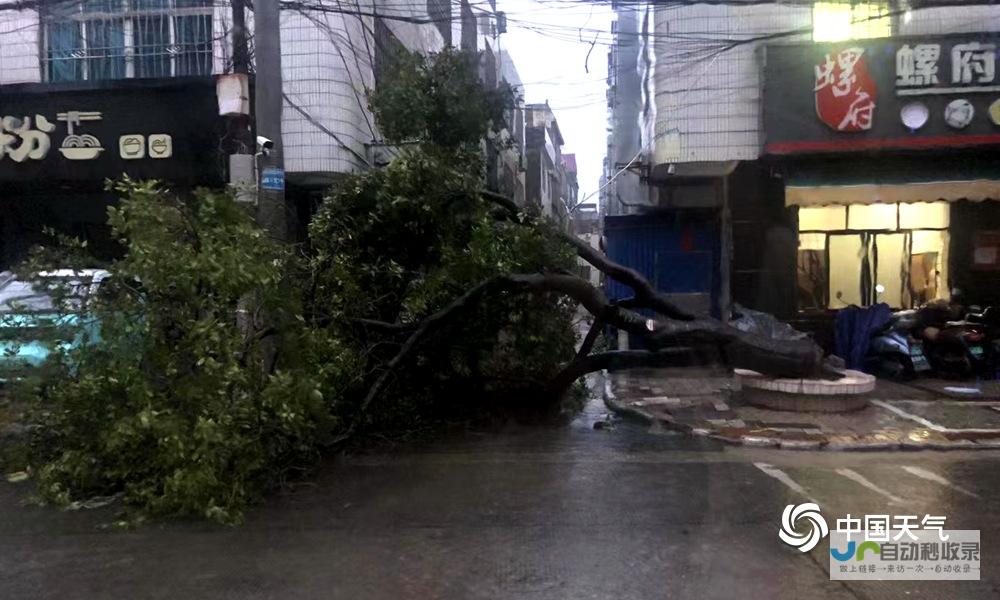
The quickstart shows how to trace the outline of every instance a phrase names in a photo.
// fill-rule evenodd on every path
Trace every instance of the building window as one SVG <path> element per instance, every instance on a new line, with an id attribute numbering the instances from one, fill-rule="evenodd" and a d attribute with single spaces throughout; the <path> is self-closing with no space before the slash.
<path id="1" fill-rule="evenodd" d="M 889 4 L 885 2 L 815 2 L 813 6 L 813 40 L 819 42 L 842 41 L 846 40 L 888 37 L 892 36 L 892 25 Z"/>
<path id="2" fill-rule="evenodd" d="M 211 74 L 213 58 L 213 0 L 84 0 L 57 4 L 50 8 L 44 16 L 44 37 L 45 51 L 43 55 L 45 78 L 52 82 L 133 78 L 155 78 Z"/>
<path id="3" fill-rule="evenodd" d="M 866 306 L 883 301 L 895 308 L 913 308 L 935 299 L 947 299 L 949 294 L 947 282 L 950 206 L 945 201 L 932 203 L 851 205 L 800 208 L 797 266 L 798 305 L 801 310 L 837 309 L 852 305 Z"/>

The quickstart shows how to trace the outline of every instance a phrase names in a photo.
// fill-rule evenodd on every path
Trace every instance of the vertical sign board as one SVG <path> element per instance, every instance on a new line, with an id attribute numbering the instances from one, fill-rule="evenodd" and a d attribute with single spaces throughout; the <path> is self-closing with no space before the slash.
<path id="1" fill-rule="evenodd" d="M 901 37 L 822 43 L 768 45 L 766 51 L 764 102 L 765 153 L 778 155 L 817 152 L 844 152 L 883 149 L 922 149 L 1000 144 L 1000 75 L 996 67 L 1000 36 L 995 33 L 972 33 L 943 36 Z"/>

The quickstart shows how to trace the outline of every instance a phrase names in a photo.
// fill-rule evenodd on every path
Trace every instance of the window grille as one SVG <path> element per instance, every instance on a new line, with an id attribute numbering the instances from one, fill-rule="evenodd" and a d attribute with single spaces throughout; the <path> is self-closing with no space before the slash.
<path id="1" fill-rule="evenodd" d="M 213 0 L 73 0 L 50 7 L 43 16 L 44 28 L 43 66 L 45 79 L 52 82 L 133 78 L 160 78 L 211 74 L 213 59 Z"/>

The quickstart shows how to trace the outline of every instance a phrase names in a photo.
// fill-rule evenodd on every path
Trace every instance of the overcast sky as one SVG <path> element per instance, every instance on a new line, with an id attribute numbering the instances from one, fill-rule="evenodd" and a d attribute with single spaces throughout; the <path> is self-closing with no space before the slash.
<path id="1" fill-rule="evenodd" d="M 500 36 L 500 46 L 512 57 L 525 88 L 525 101 L 530 104 L 548 101 L 554 112 L 565 141 L 562 152 L 577 154 L 581 199 L 598 189 L 607 138 L 606 86 L 608 41 L 613 12 L 608 7 L 564 0 L 498 0 L 497 9 L 508 14 L 508 32 Z M 604 33 L 590 51 L 597 29 Z M 596 194 L 590 201 L 597 202 Z"/>

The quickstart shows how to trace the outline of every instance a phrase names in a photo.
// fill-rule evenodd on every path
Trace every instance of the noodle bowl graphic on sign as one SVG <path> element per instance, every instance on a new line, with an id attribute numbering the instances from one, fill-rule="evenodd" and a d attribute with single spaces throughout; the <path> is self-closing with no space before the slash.
<path id="1" fill-rule="evenodd" d="M 67 159 L 74 160 L 89 160 L 97 157 L 103 149 L 98 139 L 93 136 L 88 134 L 82 135 L 71 135 L 67 136 L 59 150 Z"/>
<path id="2" fill-rule="evenodd" d="M 782 541 L 804 553 L 813 549 L 830 531 L 824 518 L 821 514 L 819 506 L 814 503 L 805 503 L 798 505 L 787 505 L 782 514 L 779 537 Z"/>
<path id="3" fill-rule="evenodd" d="M 77 134 L 75 128 L 80 126 L 82 122 L 102 120 L 102 113 L 93 111 L 69 111 L 57 114 L 57 120 L 67 122 L 68 135 L 63 141 L 59 150 L 64 157 L 70 160 L 90 160 L 95 158 L 104 150 L 99 139 L 89 134 Z"/>

